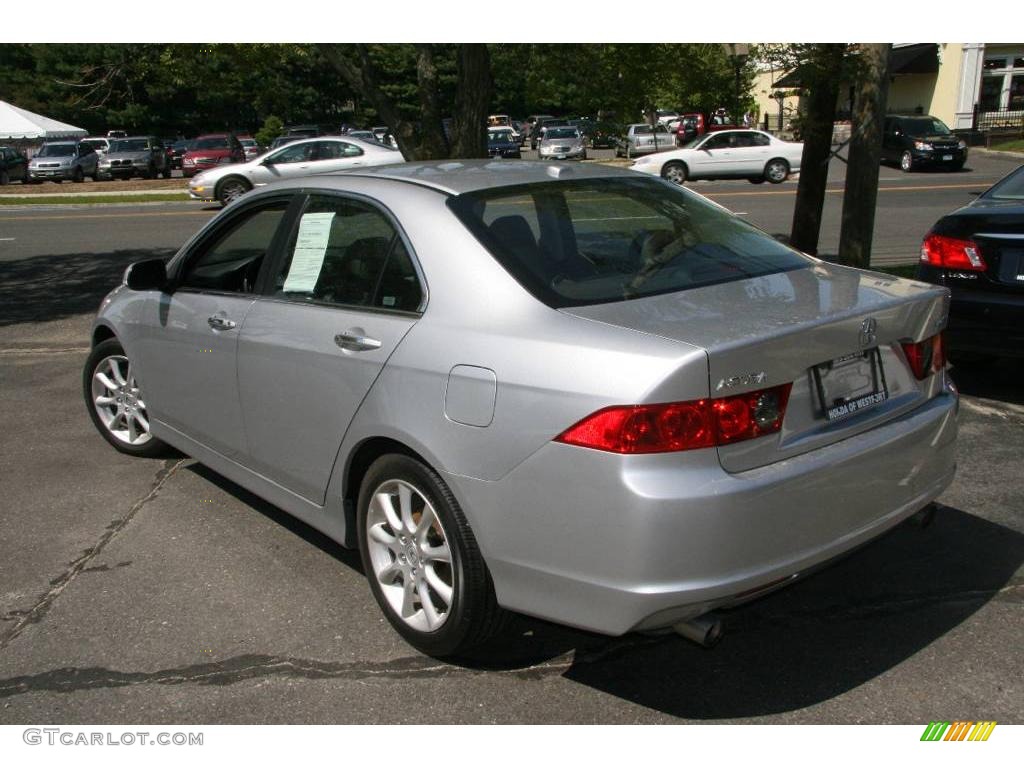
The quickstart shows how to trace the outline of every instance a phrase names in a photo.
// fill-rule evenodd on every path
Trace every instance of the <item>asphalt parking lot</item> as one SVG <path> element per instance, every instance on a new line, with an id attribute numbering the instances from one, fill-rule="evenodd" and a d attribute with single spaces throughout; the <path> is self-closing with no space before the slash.
<path id="1" fill-rule="evenodd" d="M 168 255 L 212 213 L 209 206 L 185 205 L 28 211 L 0 209 L 0 514 L 0 723 L 273 723 L 659 723 L 663 722 L 924 723 L 938 719 L 1023 721 L 1024 657 L 1020 652 L 1024 549 L 1024 362 L 1003 361 L 990 368 L 952 371 L 963 393 L 957 479 L 944 496 L 934 524 L 924 530 L 907 524 L 810 579 L 725 615 L 725 640 L 711 651 L 672 636 L 605 638 L 519 616 L 501 639 L 454 664 L 417 655 L 389 628 L 369 593 L 357 556 L 186 457 L 142 461 L 117 454 L 94 432 L 81 399 L 81 376 L 91 315 L 126 263 L 152 255 Z M 891 185 L 945 187 L 926 203 L 919 189 L 880 194 L 880 220 L 905 230 L 912 200 L 949 210 L 967 197 L 963 184 L 999 173 L 999 165 L 979 167 L 976 177 L 925 175 Z M 740 197 L 756 188 L 739 183 L 707 188 L 766 223 L 784 220 L 783 197 Z"/>

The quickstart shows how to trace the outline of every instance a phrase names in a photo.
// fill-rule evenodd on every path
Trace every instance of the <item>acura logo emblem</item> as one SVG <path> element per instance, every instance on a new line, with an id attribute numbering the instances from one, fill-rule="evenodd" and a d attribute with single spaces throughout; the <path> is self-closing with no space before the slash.
<path id="1" fill-rule="evenodd" d="M 875 345 L 877 341 L 877 321 L 873 318 L 867 318 L 862 322 L 859 337 L 859 343 L 862 348 L 870 347 Z"/>

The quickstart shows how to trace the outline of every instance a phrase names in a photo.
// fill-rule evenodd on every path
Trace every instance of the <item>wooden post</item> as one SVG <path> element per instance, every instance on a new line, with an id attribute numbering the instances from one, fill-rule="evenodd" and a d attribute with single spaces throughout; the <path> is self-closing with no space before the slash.
<path id="1" fill-rule="evenodd" d="M 839 259 L 841 263 L 866 269 L 870 266 L 872 242 L 877 200 L 880 158 L 889 81 L 889 59 L 891 44 L 872 44 L 860 45 L 862 69 L 857 86 L 852 118 L 852 132 L 848 153 L 839 248 Z"/>

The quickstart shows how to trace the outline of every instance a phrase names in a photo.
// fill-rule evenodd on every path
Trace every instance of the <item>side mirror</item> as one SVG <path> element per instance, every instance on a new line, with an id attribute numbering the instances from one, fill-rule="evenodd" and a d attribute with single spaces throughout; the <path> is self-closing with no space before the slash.
<path id="1" fill-rule="evenodd" d="M 168 281 L 165 262 L 160 259 L 150 259 L 130 264 L 124 273 L 123 284 L 131 290 L 139 291 L 162 290 L 166 287 Z"/>

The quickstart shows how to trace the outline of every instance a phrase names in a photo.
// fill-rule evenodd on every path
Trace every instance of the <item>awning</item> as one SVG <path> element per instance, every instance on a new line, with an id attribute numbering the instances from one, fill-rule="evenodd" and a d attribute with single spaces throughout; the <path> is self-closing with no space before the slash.
<path id="1" fill-rule="evenodd" d="M 938 43 L 921 43 L 919 44 L 901 44 L 894 46 L 891 50 L 889 60 L 889 76 L 912 74 L 937 73 L 939 68 Z M 772 84 L 773 88 L 797 88 L 803 86 L 800 67 L 799 66 L 784 75 Z"/>

